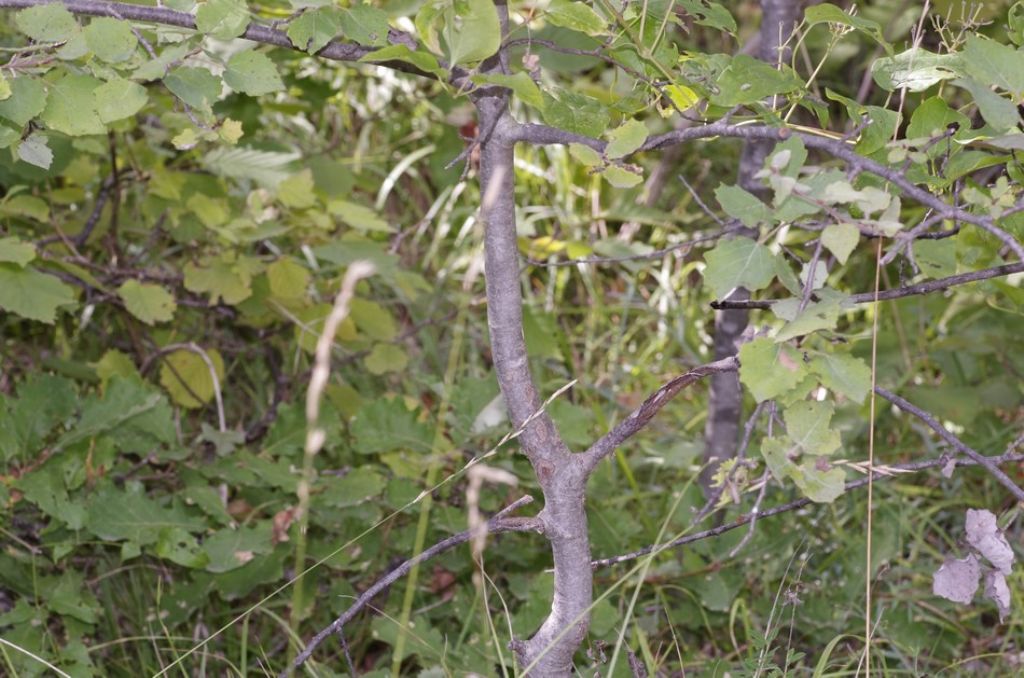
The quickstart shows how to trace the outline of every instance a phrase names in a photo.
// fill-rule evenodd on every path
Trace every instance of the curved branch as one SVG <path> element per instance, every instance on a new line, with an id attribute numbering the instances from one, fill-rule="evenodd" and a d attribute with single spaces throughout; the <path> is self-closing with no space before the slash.
<path id="1" fill-rule="evenodd" d="M 910 181 L 900 170 L 888 167 L 857 153 L 849 142 L 787 128 L 719 121 L 705 125 L 675 130 L 648 138 L 638 151 L 655 150 L 693 140 L 720 137 L 782 141 L 793 136 L 799 137 L 806 147 L 823 151 L 844 162 L 850 167 L 873 174 L 899 187 L 907 196 L 949 218 L 972 224 L 992 234 L 1024 261 L 1024 246 L 989 217 L 969 212 L 957 206 L 948 204 L 938 197 Z M 602 152 L 606 145 L 604 141 L 543 125 L 519 125 L 516 140 L 538 145 L 579 143 Z"/>
<path id="2" fill-rule="evenodd" d="M 889 300 L 941 291 L 955 286 L 1024 272 L 1024 262 L 1018 262 L 947 277 L 893 289 L 880 291 L 876 297 L 875 293 L 858 293 L 847 298 L 850 302 L 858 304 Z M 768 309 L 781 300 L 775 299 L 762 300 L 733 301 L 727 300 L 711 302 L 712 308 L 719 309 L 735 308 L 752 309 Z"/>
<path id="3" fill-rule="evenodd" d="M 654 552 L 659 552 L 714 537 L 749 524 L 755 517 L 751 514 L 747 514 L 720 526 L 685 536 L 669 542 L 648 546 L 629 553 L 592 561 L 591 565 L 593 569 L 614 565 L 636 559 Z M 969 457 L 957 458 L 953 460 L 957 466 L 981 466 L 1020 462 L 1024 460 L 1024 454 L 1006 454 L 995 457 L 980 457 L 985 461 L 979 462 Z M 915 472 L 931 468 L 944 466 L 950 462 L 950 458 L 944 456 L 939 458 L 887 467 L 891 469 L 908 472 Z M 797 510 L 813 503 L 809 498 L 801 498 L 758 513 L 757 520 Z M 845 484 L 845 492 L 866 486 L 870 480 L 866 477 Z M 891 478 L 892 474 L 875 471 L 873 478 L 876 481 Z"/>
<path id="4" fill-rule="evenodd" d="M 359 596 L 353 604 L 337 619 L 314 636 L 294 661 L 290 669 L 281 673 L 282 678 L 307 661 L 318 646 L 331 634 L 338 632 L 362 610 L 380 593 L 396 581 L 407 574 L 414 566 L 431 559 L 469 541 L 473 534 L 479 533 L 478 529 L 473 531 L 467 530 L 440 541 L 416 556 L 405 561 L 378 580 Z M 519 519 L 505 518 L 508 514 L 533 501 L 532 497 L 527 495 L 514 502 L 486 522 L 486 529 L 490 533 L 537 531 L 540 522 L 533 518 Z"/>
<path id="5" fill-rule="evenodd" d="M 99 0 L 61 0 L 61 4 L 71 13 L 81 15 L 118 18 L 140 22 L 173 26 L 197 31 L 194 15 L 188 13 L 165 8 Z M 379 49 L 354 43 L 348 43 L 332 40 L 315 55 L 329 60 L 355 62 Z M 305 53 L 305 51 L 293 45 L 286 32 L 251 22 L 241 37 L 254 42 L 271 45 Z M 436 76 L 407 63 L 399 61 L 385 61 L 369 63 L 432 79 Z M 43 0 L 0 0 L 0 9 L 6 8 L 10 9 L 27 8 L 44 4 Z"/>
<path id="6" fill-rule="evenodd" d="M 739 365 L 738 358 L 730 357 L 718 361 L 697 367 L 672 379 L 650 396 L 625 419 L 591 446 L 588 450 L 578 457 L 586 473 L 591 473 L 600 461 L 609 455 L 620 445 L 643 428 L 654 416 L 684 388 L 706 376 L 717 373 L 735 371 Z"/>

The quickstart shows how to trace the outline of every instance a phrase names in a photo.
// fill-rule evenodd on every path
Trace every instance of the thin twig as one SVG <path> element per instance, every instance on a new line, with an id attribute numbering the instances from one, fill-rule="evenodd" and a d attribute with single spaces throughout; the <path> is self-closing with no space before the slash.
<path id="1" fill-rule="evenodd" d="M 297 669 L 308 660 L 317 647 L 329 636 L 341 629 L 377 595 L 411 570 L 413 566 L 420 564 L 469 541 L 474 533 L 470 529 L 442 540 L 416 556 L 407 560 L 393 569 L 363 592 L 345 612 L 312 638 L 301 653 L 296 657 L 289 670 Z M 487 531 L 491 534 L 510 532 L 538 531 L 541 525 L 540 521 L 534 518 L 506 518 L 507 515 L 533 501 L 532 495 L 525 495 L 502 510 L 487 522 Z M 279 675 L 283 678 L 290 672 L 285 671 Z"/>
<path id="2" fill-rule="evenodd" d="M 880 291 L 877 296 L 878 302 L 941 291 L 951 287 L 965 284 L 1024 272 L 1024 262 L 1017 262 L 929 281 L 893 289 Z M 719 301 L 710 302 L 713 309 L 769 309 L 780 300 L 776 299 L 767 300 Z M 874 303 L 876 297 L 873 292 L 854 294 L 846 299 L 851 303 L 859 304 L 866 303 Z"/>
<path id="3" fill-rule="evenodd" d="M 583 264 L 602 265 L 641 260 L 653 260 L 660 259 L 669 254 L 682 250 L 686 251 L 701 243 L 717 240 L 731 231 L 724 230 L 682 242 L 660 249 L 645 253 L 612 257 L 589 257 L 550 261 L 544 261 L 523 256 L 528 265 L 543 267 L 557 267 Z"/>
<path id="4" fill-rule="evenodd" d="M 603 559 L 594 560 L 591 564 L 594 569 L 614 565 L 636 559 L 654 552 L 659 552 L 717 536 L 748 524 L 753 519 L 749 514 L 741 516 L 734 521 L 662 544 L 651 545 L 632 552 Z M 888 470 L 896 470 L 908 472 L 917 472 L 925 469 L 945 466 L 949 461 L 949 457 L 943 457 L 888 467 Z M 813 503 L 809 498 L 802 498 L 771 508 L 760 513 L 758 518 L 762 519 L 799 509 Z M 1024 453 L 994 457 L 986 457 L 986 463 L 997 464 L 1024 462 Z M 866 486 L 869 479 L 865 477 L 845 484 L 845 492 Z M 957 466 L 969 466 L 984 465 L 968 457 L 956 459 Z M 874 480 L 884 480 L 894 476 L 890 473 L 884 473 L 876 471 Z"/>
<path id="5" fill-rule="evenodd" d="M 1013 494 L 1018 501 L 1024 502 L 1024 491 L 991 460 L 965 444 L 956 436 L 949 431 L 931 415 L 899 396 L 881 387 L 876 386 L 873 391 L 901 409 L 915 416 L 927 425 L 948 443 L 960 452 L 985 467 L 988 472 Z"/>

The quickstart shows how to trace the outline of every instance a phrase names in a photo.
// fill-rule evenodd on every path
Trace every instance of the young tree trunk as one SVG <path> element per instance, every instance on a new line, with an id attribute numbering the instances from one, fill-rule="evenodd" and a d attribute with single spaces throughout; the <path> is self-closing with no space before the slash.
<path id="1" fill-rule="evenodd" d="M 742 408 L 742 392 L 737 372 L 723 372 L 712 375 L 705 431 L 704 469 L 699 479 L 706 495 L 710 495 L 712 478 L 721 462 L 736 456 L 740 435 Z M 774 64 L 788 62 L 791 51 L 787 42 L 802 12 L 800 0 L 762 0 L 762 21 L 759 32 L 756 54 L 761 60 Z M 749 311 L 741 309 L 716 310 L 714 330 L 714 360 L 720 360 L 737 354 L 737 343 L 748 324 Z M 763 166 L 765 160 L 774 146 L 774 142 L 763 140 L 748 140 L 743 145 L 738 173 L 738 184 L 755 195 L 764 196 L 764 187 L 753 177 Z M 731 300 L 745 300 L 749 298 L 748 290 L 738 288 L 726 299 Z M 744 234 L 755 238 L 757 234 L 752 231 Z"/>

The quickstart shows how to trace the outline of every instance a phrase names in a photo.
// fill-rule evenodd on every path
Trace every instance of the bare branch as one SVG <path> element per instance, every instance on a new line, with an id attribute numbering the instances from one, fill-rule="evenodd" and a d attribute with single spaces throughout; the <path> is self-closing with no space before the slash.
<path id="1" fill-rule="evenodd" d="M 879 291 L 877 301 L 891 300 L 911 296 L 926 294 L 969 283 L 1024 272 L 1024 262 L 1018 262 L 947 277 L 893 289 Z M 751 309 L 768 309 L 780 300 L 770 299 L 769 300 L 723 301 L 712 301 L 711 306 L 716 309 L 736 308 Z M 852 295 L 847 299 L 851 302 L 859 304 L 872 303 L 876 300 L 875 294 L 871 292 Z"/>
<path id="2" fill-rule="evenodd" d="M 590 474 L 600 461 L 609 455 L 620 445 L 643 428 L 654 416 L 684 388 L 708 375 L 721 372 L 734 371 L 738 368 L 740 362 L 734 357 L 724 359 L 697 367 L 672 379 L 650 396 L 625 419 L 592 445 L 587 451 L 578 456 L 586 473 Z"/>
<path id="3" fill-rule="evenodd" d="M 289 670 L 281 673 L 282 678 L 308 660 L 317 647 L 329 636 L 339 631 L 373 600 L 380 593 L 396 581 L 407 574 L 414 566 L 431 559 L 469 541 L 473 533 L 469 529 L 443 540 L 426 549 L 416 556 L 405 561 L 378 580 L 359 596 L 353 604 L 337 619 L 314 636 L 294 661 Z M 510 513 L 533 501 L 532 497 L 527 495 L 512 503 L 493 517 L 486 523 L 488 533 L 536 531 L 540 530 L 540 522 L 536 518 L 516 519 L 506 517 Z"/>
<path id="4" fill-rule="evenodd" d="M 935 431 L 940 437 L 960 452 L 985 467 L 987 471 L 1012 493 L 1019 502 L 1024 502 L 1024 491 L 991 460 L 968 446 L 948 430 L 932 416 L 901 397 L 881 387 L 876 386 L 873 391 L 904 411 L 914 415 Z"/>
<path id="5" fill-rule="evenodd" d="M 629 553 L 592 561 L 591 565 L 594 569 L 618 564 L 639 558 L 649 554 L 674 548 L 717 536 L 749 524 L 753 518 L 750 513 L 720 526 L 685 536 L 663 544 L 651 545 Z M 969 457 L 957 458 L 955 462 L 957 466 L 975 466 L 998 465 L 1024 461 L 1024 454 L 1006 454 L 992 457 L 981 457 L 985 462 L 979 462 Z M 908 472 L 916 472 L 931 468 L 943 467 L 951 460 L 944 456 L 939 458 L 891 466 L 890 469 Z M 813 503 L 809 498 L 802 498 L 766 510 L 758 514 L 758 520 L 797 510 Z M 866 477 L 845 484 L 845 492 L 866 486 L 870 480 Z M 884 480 L 892 477 L 892 473 L 884 473 L 876 471 L 872 480 Z"/>

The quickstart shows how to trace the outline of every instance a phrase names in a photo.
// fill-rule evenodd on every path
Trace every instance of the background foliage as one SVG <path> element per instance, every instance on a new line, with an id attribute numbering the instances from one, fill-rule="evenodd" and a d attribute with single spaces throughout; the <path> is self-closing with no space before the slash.
<path id="1" fill-rule="evenodd" d="M 620 633 L 652 673 L 714 675 L 785 671 L 837 675 L 858 666 L 865 576 L 875 581 L 878 666 L 908 675 L 1019 672 L 1021 605 L 1000 625 L 994 606 L 958 607 L 932 596 L 930 575 L 957 546 L 965 506 L 1007 509 L 1002 488 L 978 471 L 896 477 L 875 487 L 873 569 L 865 573 L 865 497 L 841 491 L 850 461 L 865 458 L 873 307 L 848 305 L 844 295 L 873 289 L 875 249 L 864 228 L 890 235 L 929 216 L 924 208 L 890 196 L 879 179 L 849 174 L 790 138 L 768 159 L 766 202 L 735 185 L 742 141 L 721 139 L 668 155 L 632 154 L 654 133 L 671 130 L 694 103 L 720 114 L 739 105 L 798 124 L 860 135 L 856 151 L 885 163 L 904 163 L 910 179 L 989 215 L 1017 204 L 1023 62 L 1021 6 L 992 1 L 966 17 L 955 3 L 935 3 L 924 23 L 924 54 L 905 56 L 921 7 L 889 0 L 863 3 L 852 17 L 827 4 L 809 8 L 791 68 L 774 69 L 738 52 L 756 31 L 756 3 L 652 2 L 625 14 L 603 1 L 512 5 L 517 38 L 552 41 L 577 53 L 517 47 L 513 76 L 471 74 L 501 39 L 488 2 L 320 6 L 293 16 L 296 5 L 208 0 L 195 13 L 199 31 L 74 16 L 57 3 L 4 14 L 0 58 L 0 352 L 0 633 L 5 641 L 45 658 L 71 675 L 244 675 L 282 671 L 303 641 L 349 606 L 353 596 L 399 561 L 466 526 L 465 464 L 509 432 L 488 350 L 474 158 L 449 166 L 477 132 L 469 100 L 451 84 L 234 40 L 253 26 L 279 25 L 294 45 L 315 54 L 339 33 L 379 52 L 364 58 L 437 73 L 466 66 L 472 82 L 510 87 L 516 116 L 610 141 L 603 154 L 581 145 L 520 148 L 516 162 L 526 339 L 535 376 L 546 394 L 581 380 L 548 408 L 572 448 L 583 449 L 672 375 L 708 360 L 713 301 L 739 285 L 791 304 L 755 313 L 753 325 L 780 328 L 741 349 L 748 403 L 779 399 L 775 438 L 767 416 L 755 433 L 756 468 L 743 469 L 725 513 L 749 510 L 766 463 L 777 479 L 768 496 L 836 501 L 761 522 L 737 555 L 743 529 L 657 556 L 638 584 L 622 567 L 597 570 L 594 618 L 578 667 L 599 669 Z M 549 550 L 535 535 L 508 534 L 491 545 L 481 586 L 467 551 L 455 549 L 394 586 L 346 633 L 359 672 L 437 675 L 512 672 L 508 639 L 531 633 L 547 613 L 552 586 Z M 1010 277 L 878 305 L 877 375 L 985 454 L 1000 453 L 1021 429 L 1020 281 Z M 707 392 L 698 385 L 685 393 L 591 479 L 588 507 L 594 556 L 609 557 L 687 530 L 704 499 L 697 484 Z M 306 425 L 303 402 L 314 344 L 346 266 L 360 258 L 374 262 L 378 274 L 362 284 L 333 346 L 334 372 L 320 419 L 329 435 L 317 463 L 306 536 L 294 521 Z M 1003 263 L 1004 245 L 980 228 L 965 226 L 954 238 L 919 240 L 881 272 L 883 289 Z M 916 420 L 880 407 L 876 435 L 883 464 L 939 455 L 938 444 Z M 520 486 L 485 488 L 480 507 L 490 513 L 538 487 L 512 444 L 488 462 L 514 473 Z M 4 645 L 0 665 L 13 675 L 43 675 L 43 665 Z M 770 237 L 721 240 L 715 218 L 765 228 Z M 315 664 L 317 675 L 342 675 L 341 647 L 335 645 Z M 414 29 L 422 48 L 388 42 L 389 25 Z M 816 301 L 799 303 L 807 268 L 822 276 Z M 298 542 L 316 568 L 293 586 Z M 657 172 L 667 177 L 659 200 L 646 200 Z M 774 113 L 760 103 L 773 95 L 793 102 Z M 1010 217 L 1000 223 L 1020 241 L 1024 224 Z M 802 400 L 820 381 L 830 398 Z M 802 458 L 778 451 L 799 438 Z M 654 98 L 648 84 L 672 76 Z"/>

